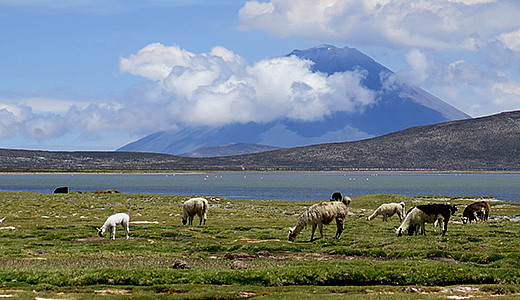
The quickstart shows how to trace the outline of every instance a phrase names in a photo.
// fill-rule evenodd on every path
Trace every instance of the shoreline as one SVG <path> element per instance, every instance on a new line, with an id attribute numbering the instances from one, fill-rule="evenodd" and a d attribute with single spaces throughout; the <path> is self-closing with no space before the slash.
<path id="1" fill-rule="evenodd" d="M 208 174 L 231 173 L 311 173 L 366 174 L 374 175 L 381 174 L 431 174 L 448 175 L 453 174 L 455 175 L 462 174 L 520 174 L 520 171 L 459 171 L 455 170 L 443 171 L 421 171 L 405 170 L 401 171 L 395 170 L 355 170 L 333 171 L 315 171 L 311 170 L 305 171 L 280 171 L 258 170 L 202 170 L 198 171 L 186 170 L 89 170 L 81 171 L 75 170 L 67 171 L 67 170 L 27 171 L 15 170 L 17 171 L 0 171 L 0 175 L 60 175 L 64 174 L 83 175 L 95 175 L 99 174 L 108 175 L 112 174 L 117 175 L 123 175 L 127 174 L 136 175 L 149 175 L 174 174 L 178 175 L 185 174 Z"/>

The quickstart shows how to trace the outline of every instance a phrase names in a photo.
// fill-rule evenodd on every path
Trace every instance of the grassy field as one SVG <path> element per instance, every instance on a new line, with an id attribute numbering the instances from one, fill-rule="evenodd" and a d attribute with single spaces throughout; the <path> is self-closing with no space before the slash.
<path id="1" fill-rule="evenodd" d="M 188 196 L 77 193 L 63 194 L 42 194 L 27 192 L 0 192 L 0 217 L 6 218 L 0 231 L 0 296 L 21 299 L 49 298 L 56 299 L 250 299 L 303 299 L 312 297 L 362 299 L 462 299 L 497 296 L 501 299 L 520 298 L 520 248 L 519 241 L 520 223 L 500 218 L 477 224 L 461 224 L 460 219 L 464 207 L 474 200 L 444 197 L 413 198 L 397 195 L 369 195 L 353 198 L 350 215 L 345 223 L 345 230 L 340 240 L 334 240 L 335 224 L 325 226 L 323 238 L 310 243 L 310 228 L 304 229 L 293 244 L 287 240 L 288 227 L 295 225 L 300 214 L 309 206 L 320 201 L 308 202 L 232 200 L 209 196 L 210 208 L 207 224 L 191 226 L 183 226 L 180 219 L 181 205 Z M 399 226 L 399 218 L 393 215 L 386 224 L 380 217 L 368 223 L 364 217 L 384 202 L 406 202 L 406 209 L 430 202 L 459 204 L 459 210 L 450 222 L 446 236 L 441 238 L 429 223 L 426 236 L 395 237 L 394 226 Z M 116 241 L 98 237 L 95 227 L 100 227 L 108 216 L 117 212 L 126 212 L 131 216 L 130 239 L 126 241 L 122 227 L 118 228 Z M 491 201 L 491 217 L 506 216 L 511 218 L 520 215 L 518 203 Z"/>

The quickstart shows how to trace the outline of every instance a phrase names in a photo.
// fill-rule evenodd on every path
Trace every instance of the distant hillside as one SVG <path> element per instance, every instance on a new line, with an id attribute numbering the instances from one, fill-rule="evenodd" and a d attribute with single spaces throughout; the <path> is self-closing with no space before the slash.
<path id="1" fill-rule="evenodd" d="M 220 127 L 188 127 L 175 131 L 159 131 L 123 146 L 117 151 L 153 152 L 179 155 L 207 145 L 221 145 L 236 142 L 269 145 L 286 148 L 323 143 L 353 141 L 382 135 L 416 126 L 433 124 L 454 120 L 469 119 L 469 116 L 418 87 L 404 83 L 392 82 L 391 86 L 384 80 L 395 75 L 392 71 L 356 49 L 347 47 L 339 48 L 329 45 L 323 45 L 309 49 L 292 51 L 288 56 L 294 56 L 313 62 L 312 71 L 331 75 L 338 72 L 360 71 L 365 75 L 360 83 L 363 87 L 377 95 L 377 100 L 373 104 L 358 110 L 339 109 L 313 121 L 306 121 L 282 118 L 267 122 L 235 123 Z M 349 97 L 345 93 L 344 102 L 349 103 Z"/>
<path id="2" fill-rule="evenodd" d="M 255 144 L 245 143 L 228 143 L 230 144 L 218 145 L 204 146 L 190 152 L 179 154 L 179 156 L 188 157 L 211 157 L 228 156 L 255 153 L 279 149 L 282 148 L 272 146 Z"/>
<path id="3" fill-rule="evenodd" d="M 143 170 L 297 170 L 322 171 L 377 170 L 444 171 L 520 171 L 520 110 L 486 117 L 411 128 L 402 131 L 371 139 L 351 142 L 323 144 L 270 151 L 254 154 L 209 158 L 189 158 L 164 154 L 121 152 L 54 152 L 0 149 L 0 165 L 2 170 L 31 170 L 48 169 L 81 170 L 89 169 L 118 170 L 132 169 Z"/>

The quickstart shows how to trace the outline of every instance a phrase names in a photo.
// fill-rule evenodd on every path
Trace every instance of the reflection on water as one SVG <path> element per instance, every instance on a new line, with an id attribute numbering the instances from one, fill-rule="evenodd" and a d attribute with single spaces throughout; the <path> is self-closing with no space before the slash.
<path id="1" fill-rule="evenodd" d="M 392 193 L 410 196 L 429 195 L 472 196 L 493 196 L 499 200 L 520 201 L 520 174 L 453 174 L 367 173 L 285 173 L 281 172 L 249 173 L 191 174 L 0 174 L 0 191 L 29 191 L 51 193 L 57 186 L 68 186 L 70 191 L 92 191 L 106 189 L 114 189 L 123 193 L 142 194 L 165 194 L 219 196 L 234 199 L 297 200 L 319 200 L 328 199 L 335 190 L 349 196 L 357 196 L 367 194 L 383 194 Z"/>

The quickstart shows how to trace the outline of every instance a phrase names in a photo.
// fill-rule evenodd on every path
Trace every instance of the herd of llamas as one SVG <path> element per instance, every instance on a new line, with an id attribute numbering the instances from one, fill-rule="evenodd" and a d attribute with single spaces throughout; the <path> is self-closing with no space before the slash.
<path id="1" fill-rule="evenodd" d="M 430 204 L 415 206 L 405 214 L 405 203 L 386 203 L 379 206 L 370 216 L 366 217 L 368 222 L 381 215 L 383 220 L 387 223 L 389 217 L 397 215 L 402 223 L 399 227 L 395 227 L 395 233 L 398 238 L 406 233 L 410 236 L 419 234 L 425 235 L 425 223 L 431 223 L 435 226 L 440 223 L 441 237 L 446 234 L 449 219 L 457 210 L 456 205 L 442 204 Z M 352 201 L 350 197 L 346 196 L 342 197 L 341 192 L 334 192 L 331 197 L 330 201 L 314 204 L 302 213 L 295 226 L 289 228 L 289 241 L 293 242 L 300 233 L 307 225 L 311 226 L 311 241 L 313 241 L 317 227 L 320 233 L 320 238 L 323 238 L 323 225 L 327 225 L 336 220 L 337 229 L 334 238 L 339 240 L 344 228 L 344 222 L 349 212 L 349 207 Z M 199 216 L 199 225 L 206 224 L 207 214 L 209 205 L 207 200 L 201 197 L 189 199 L 183 203 L 182 223 L 192 225 L 195 216 Z M 488 220 L 491 207 L 485 200 L 469 204 L 463 211 L 462 220 L 463 224 Z M 103 226 L 97 229 L 100 238 L 108 231 L 111 239 L 115 239 L 116 225 L 122 225 L 127 240 L 129 237 L 129 227 L 130 219 L 127 213 L 117 213 L 108 217 Z M 1 225 L 5 218 L 1 218 L 0 225 Z"/>
<path id="2" fill-rule="evenodd" d="M 410 236 L 420 234 L 425 236 L 425 223 L 432 223 L 435 228 L 439 223 L 441 236 L 445 236 L 450 217 L 457 211 L 457 206 L 448 204 L 429 204 L 416 206 L 405 213 L 405 203 L 385 203 L 379 206 L 371 215 L 366 217 L 366 221 L 370 221 L 381 215 L 384 222 L 388 222 L 388 218 L 397 215 L 401 223 L 400 227 L 395 227 L 395 234 L 398 238 L 406 233 Z M 289 241 L 293 242 L 296 238 L 308 224 L 311 228 L 311 242 L 314 241 L 315 230 L 319 228 L 320 238 L 323 238 L 323 225 L 329 224 L 335 219 L 337 228 L 334 238 L 339 240 L 344 228 L 344 222 L 349 212 L 349 208 L 352 201 L 350 197 L 342 196 L 340 192 L 334 192 L 331 197 L 330 201 L 314 204 L 301 214 L 295 226 L 289 228 Z M 200 225 L 206 224 L 207 214 L 209 205 L 207 200 L 201 197 L 187 199 L 182 205 L 183 213 L 181 217 L 182 223 L 192 225 L 194 217 L 198 216 Z M 468 205 L 463 212 L 462 220 L 463 224 L 488 220 L 491 206 L 485 201 L 479 201 Z M 115 239 L 115 230 L 117 225 L 121 225 L 125 232 L 126 238 L 129 239 L 129 215 L 124 213 L 118 213 L 108 217 L 106 221 L 101 228 L 97 228 L 100 237 L 106 232 L 110 232 L 110 238 Z"/>

